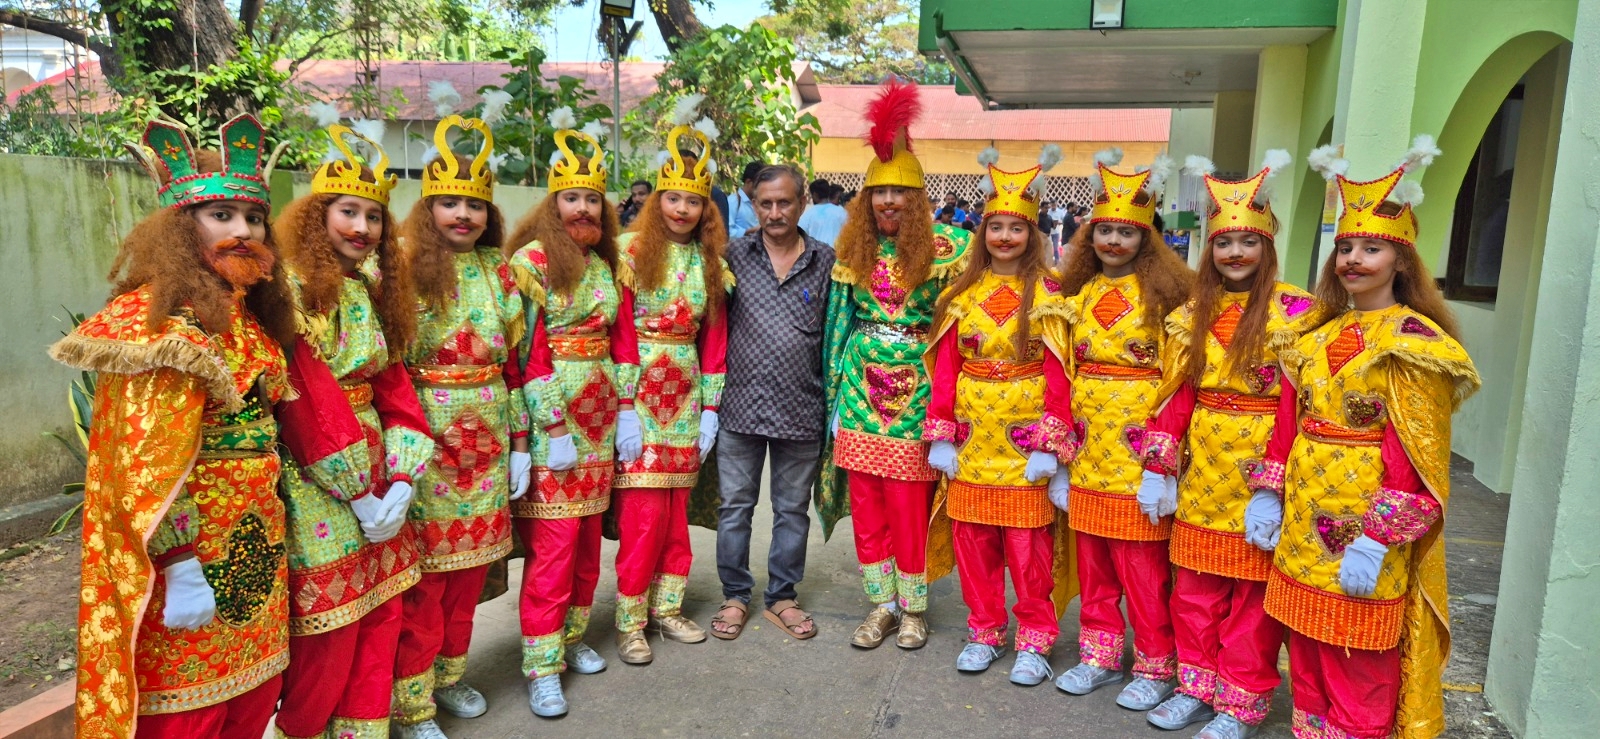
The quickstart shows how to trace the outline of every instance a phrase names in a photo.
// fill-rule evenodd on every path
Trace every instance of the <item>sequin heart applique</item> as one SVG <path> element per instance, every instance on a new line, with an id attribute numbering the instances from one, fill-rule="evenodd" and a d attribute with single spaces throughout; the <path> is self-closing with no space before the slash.
<path id="1" fill-rule="evenodd" d="M 1076 361 L 1080 363 L 1086 362 L 1088 358 L 1089 348 L 1089 343 L 1085 341 L 1075 345 L 1073 350 Z"/>
<path id="2" fill-rule="evenodd" d="M 1142 426 L 1130 424 L 1124 428 L 1122 436 L 1124 441 L 1137 457 L 1143 454 L 1145 430 Z"/>
<path id="3" fill-rule="evenodd" d="M 1033 441 L 1038 429 L 1038 423 L 1016 423 L 1006 426 L 1007 439 L 1018 452 L 1025 456 L 1029 455 L 1033 450 Z"/>
<path id="4" fill-rule="evenodd" d="M 1059 294 L 1062 289 L 1062 283 L 1049 277 L 1041 277 L 1041 281 L 1045 287 L 1047 292 L 1051 294 Z"/>
<path id="5" fill-rule="evenodd" d="M 1299 316 L 1314 305 L 1314 300 L 1310 297 L 1284 293 L 1279 295 L 1278 299 L 1285 315 L 1291 318 Z"/>
<path id="6" fill-rule="evenodd" d="M 1145 366 L 1153 366 L 1158 358 L 1158 349 L 1155 341 L 1147 341 L 1129 340 L 1124 347 L 1138 365 Z"/>
<path id="7" fill-rule="evenodd" d="M 1277 365 L 1260 365 L 1252 369 L 1245 378 L 1253 393 L 1260 395 L 1266 393 L 1273 387 L 1278 384 L 1279 372 Z"/>
<path id="8" fill-rule="evenodd" d="M 1405 334 L 1416 335 L 1431 339 L 1438 338 L 1439 333 L 1420 319 L 1414 316 L 1408 316 L 1401 321 L 1400 333 Z"/>
<path id="9" fill-rule="evenodd" d="M 1333 558 L 1341 557 L 1343 552 L 1348 545 L 1363 533 L 1360 516 L 1335 516 L 1324 511 L 1316 511 L 1313 516 L 1313 523 L 1318 536 L 1326 551 Z"/>
<path id="10" fill-rule="evenodd" d="M 1343 397 L 1343 412 L 1346 420 L 1351 426 L 1361 428 L 1368 427 L 1386 419 L 1387 415 L 1385 401 L 1377 395 L 1364 395 L 1350 390 Z"/>
<path id="11" fill-rule="evenodd" d="M 903 306 L 909 292 L 899 286 L 895 277 L 891 260 L 887 258 L 880 258 L 871 276 L 871 293 L 889 315 L 897 315 Z"/>
<path id="12" fill-rule="evenodd" d="M 970 352 L 973 357 L 981 350 L 982 338 L 981 334 L 976 332 L 964 335 L 959 339 L 960 347 Z"/>
<path id="13" fill-rule="evenodd" d="M 891 367 L 886 365 L 868 364 L 864 369 L 869 403 L 885 426 L 890 426 L 908 409 L 912 397 L 917 387 L 918 374 L 914 366 Z"/>

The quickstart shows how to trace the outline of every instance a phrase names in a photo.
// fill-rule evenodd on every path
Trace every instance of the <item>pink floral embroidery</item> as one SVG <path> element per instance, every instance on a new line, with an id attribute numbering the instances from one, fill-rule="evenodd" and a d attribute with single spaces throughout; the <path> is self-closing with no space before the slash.
<path id="1" fill-rule="evenodd" d="M 1439 504 L 1428 495 L 1409 493 L 1385 487 L 1380 489 L 1362 520 L 1362 528 L 1369 537 L 1391 546 L 1416 541 L 1426 533 L 1439 518 Z"/>
<path id="2" fill-rule="evenodd" d="M 1079 645 L 1081 662 L 1109 670 L 1120 670 L 1124 643 L 1124 635 L 1084 628 L 1080 630 Z"/>
<path id="3" fill-rule="evenodd" d="M 1019 625 L 1016 636 L 1015 649 L 1019 652 L 1027 651 L 1044 656 L 1049 655 L 1054 643 L 1056 635 L 1037 629 Z"/>
<path id="4" fill-rule="evenodd" d="M 433 494 L 437 497 L 442 497 L 450 493 L 450 487 L 445 483 L 436 483 L 433 489 Z"/>
<path id="5" fill-rule="evenodd" d="M 188 533 L 190 525 L 190 515 L 183 513 L 175 516 L 172 520 L 173 529 L 181 533 Z"/>
<path id="6" fill-rule="evenodd" d="M 331 526 L 325 521 L 319 521 L 314 527 L 315 535 L 320 539 L 327 539 L 331 534 Z"/>
<path id="7" fill-rule="evenodd" d="M 491 402 L 493 399 L 493 392 L 490 386 L 485 386 L 480 388 L 479 389 L 479 394 L 481 399 L 486 402 Z"/>
<path id="8" fill-rule="evenodd" d="M 504 347 L 505 343 L 505 338 L 502 334 L 496 333 L 491 336 L 491 340 L 490 342 L 493 347 L 500 348 Z"/>
<path id="9" fill-rule="evenodd" d="M 1249 488 L 1254 489 L 1265 489 L 1282 492 L 1284 488 L 1284 481 L 1286 472 L 1285 465 L 1281 462 L 1269 460 L 1252 466 L 1249 472 Z"/>
<path id="10" fill-rule="evenodd" d="M 1291 730 L 1295 739 L 1330 739 L 1329 731 L 1333 728 L 1327 725 L 1326 718 L 1320 715 L 1309 713 L 1299 708 L 1295 708 L 1292 715 Z"/>
<path id="11" fill-rule="evenodd" d="M 1136 648 L 1133 674 L 1138 677 L 1142 677 L 1154 680 L 1167 680 L 1172 678 L 1176 671 L 1177 663 L 1176 653 L 1160 656 L 1152 657 L 1142 654 Z"/>
<path id="12" fill-rule="evenodd" d="M 987 629 L 969 629 L 969 642 L 988 645 L 994 647 L 1004 646 L 1006 633 L 1006 626 Z"/>
<path id="13" fill-rule="evenodd" d="M 1220 713 L 1225 713 L 1248 725 L 1254 726 L 1262 723 L 1270 710 L 1271 693 L 1253 693 L 1223 680 L 1218 680 L 1216 684 L 1214 707 Z"/>
<path id="14" fill-rule="evenodd" d="M 1176 475 L 1178 471 L 1179 456 L 1178 441 L 1170 434 L 1158 431 L 1146 431 L 1143 436 L 1143 449 L 1142 458 L 1145 464 L 1150 466 L 1163 475 Z"/>
<path id="15" fill-rule="evenodd" d="M 957 434 L 957 425 L 954 421 L 930 418 L 925 418 L 923 426 L 923 440 L 930 442 L 938 441 L 955 442 Z"/>
<path id="16" fill-rule="evenodd" d="M 1216 673 L 1211 670 L 1188 664 L 1180 664 L 1178 668 L 1179 692 L 1192 696 L 1208 703 L 1212 701 L 1215 694 L 1218 681 Z"/>
<path id="17" fill-rule="evenodd" d="M 443 405 L 447 404 L 449 402 L 450 398 L 448 391 L 441 389 L 437 389 L 433 391 L 433 398 L 436 404 Z"/>

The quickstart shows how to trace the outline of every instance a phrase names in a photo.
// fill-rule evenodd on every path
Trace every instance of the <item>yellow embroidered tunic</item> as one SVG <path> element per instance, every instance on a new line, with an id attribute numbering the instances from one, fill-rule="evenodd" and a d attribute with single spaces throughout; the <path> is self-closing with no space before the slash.
<path id="1" fill-rule="evenodd" d="M 1193 571 L 1264 582 L 1271 567 L 1271 555 L 1244 541 L 1244 511 L 1251 496 L 1247 471 L 1261 464 L 1278 405 L 1280 384 L 1277 352 L 1298 340 L 1318 317 L 1313 296 L 1291 285 L 1279 283 L 1270 295 L 1260 364 L 1234 371 L 1224 363 L 1237 326 L 1248 306 L 1249 292 L 1223 294 L 1211 326 L 1198 340 L 1192 336 L 1193 302 L 1174 310 L 1166 320 L 1167 342 L 1163 356 L 1162 409 L 1145 428 L 1143 458 L 1147 469 L 1166 475 L 1179 475 L 1178 504 L 1171 540 L 1172 563 Z M 1199 388 L 1184 382 L 1184 370 L 1197 343 L 1207 358 Z"/>

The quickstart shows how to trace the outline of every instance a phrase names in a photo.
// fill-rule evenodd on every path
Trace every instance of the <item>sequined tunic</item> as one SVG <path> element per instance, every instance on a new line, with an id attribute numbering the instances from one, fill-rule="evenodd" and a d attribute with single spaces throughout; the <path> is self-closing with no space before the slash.
<path id="1" fill-rule="evenodd" d="M 441 306 L 421 306 L 416 343 L 407 352 L 406 363 L 437 448 L 416 487 L 409 517 L 417 531 L 423 572 L 443 572 L 482 566 L 501 558 L 511 550 L 509 510 L 509 445 L 514 435 L 527 433 L 527 413 L 519 393 L 510 392 L 502 375 L 512 347 L 523 332 L 522 299 L 498 250 L 490 246 L 455 255 L 457 292 Z"/>

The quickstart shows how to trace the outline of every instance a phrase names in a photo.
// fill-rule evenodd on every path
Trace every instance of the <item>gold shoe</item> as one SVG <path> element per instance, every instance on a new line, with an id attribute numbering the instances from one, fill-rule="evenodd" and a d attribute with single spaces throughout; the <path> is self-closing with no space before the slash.
<path id="1" fill-rule="evenodd" d="M 896 646 L 905 649 L 918 649 L 924 646 L 927 640 L 928 630 L 926 619 L 922 614 L 907 612 L 902 616 L 899 630 L 896 639 Z"/>
<path id="2" fill-rule="evenodd" d="M 618 655 L 623 663 L 638 665 L 647 665 L 653 660 L 653 654 L 644 633 L 639 631 L 624 633 L 618 633 L 616 638 Z"/>
<path id="3" fill-rule="evenodd" d="M 680 615 L 660 616 L 652 621 L 652 626 L 659 631 L 664 638 L 674 641 L 688 644 L 704 642 L 707 637 L 705 630 L 693 621 Z"/>
<path id="4" fill-rule="evenodd" d="M 878 647 L 892 628 L 896 627 L 899 617 L 893 612 L 880 606 L 873 609 L 865 619 L 854 632 L 851 642 L 854 646 L 869 649 Z"/>

